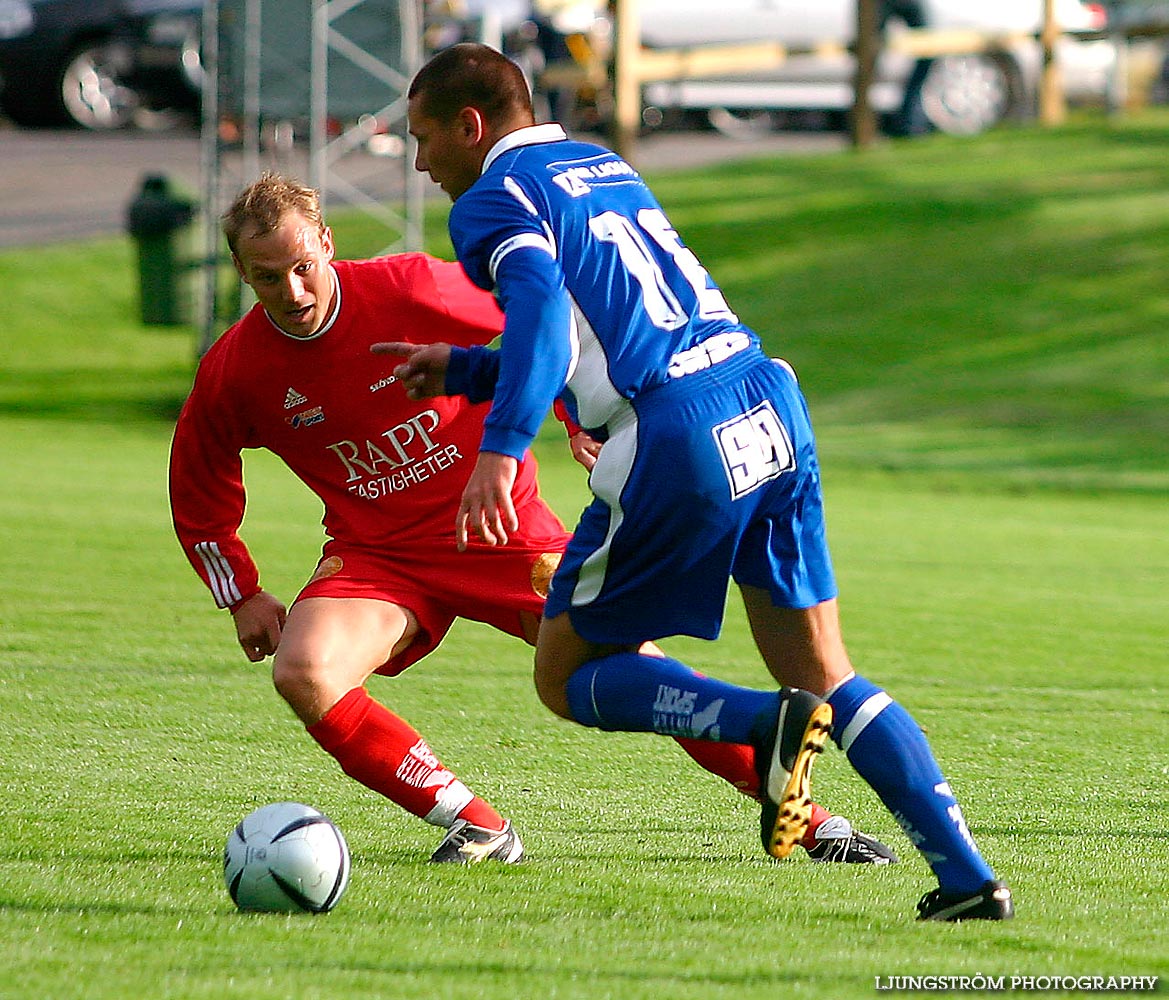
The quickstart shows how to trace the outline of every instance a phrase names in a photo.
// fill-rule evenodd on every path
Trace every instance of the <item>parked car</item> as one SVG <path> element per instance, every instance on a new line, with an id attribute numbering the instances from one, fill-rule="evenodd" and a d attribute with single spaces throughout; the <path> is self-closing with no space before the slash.
<path id="1" fill-rule="evenodd" d="M 642 45 L 652 48 L 690 48 L 715 44 L 778 41 L 795 54 L 775 68 L 704 79 L 652 82 L 643 89 L 646 105 L 662 110 L 705 111 L 716 126 L 729 130 L 764 121 L 779 111 L 848 112 L 854 101 L 853 77 L 855 61 L 847 49 L 854 41 L 857 17 L 855 0 L 640 0 Z M 869 100 L 894 131 L 915 132 L 933 129 L 960 134 L 979 133 L 1009 118 L 1024 116 L 1035 108 L 1043 54 L 1038 40 L 1019 39 L 992 51 L 949 54 L 922 60 L 887 49 L 882 52 Z M 1043 5 L 1039 0 L 884 0 L 881 11 L 882 35 L 888 40 L 909 28 L 982 30 L 1002 34 L 1040 32 Z M 1106 40 L 1082 41 L 1065 35 L 1057 44 L 1057 56 L 1069 101 L 1101 101 L 1106 93 L 1115 59 L 1115 48 Z M 1072 0 L 1056 0 L 1057 19 L 1064 30 L 1099 31 L 1107 22 L 1104 6 Z M 810 53 L 817 44 L 826 51 Z"/>
<path id="2" fill-rule="evenodd" d="M 202 4 L 199 0 L 0 0 L 0 110 L 18 124 L 29 126 L 75 125 L 91 129 L 114 129 L 167 109 L 193 110 L 198 104 L 199 74 L 198 43 Z"/>

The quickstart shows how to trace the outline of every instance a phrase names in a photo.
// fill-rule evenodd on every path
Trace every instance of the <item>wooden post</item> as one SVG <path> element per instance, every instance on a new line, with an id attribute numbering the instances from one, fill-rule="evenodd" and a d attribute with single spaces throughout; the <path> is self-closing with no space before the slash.
<path id="1" fill-rule="evenodd" d="M 627 160 L 633 160 L 641 121 L 641 83 L 638 64 L 640 49 L 640 13 L 638 0 L 612 0 L 615 39 L 613 52 L 614 106 L 611 141 L 615 151 Z"/>
<path id="2" fill-rule="evenodd" d="M 875 74 L 880 42 L 879 14 L 878 10 L 879 0 L 859 0 L 857 7 L 857 17 L 855 51 L 854 101 L 850 129 L 852 143 L 855 148 L 867 148 L 873 144 L 877 136 L 876 117 L 869 98 L 869 90 Z"/>
<path id="3" fill-rule="evenodd" d="M 1041 37 L 1043 64 L 1039 96 L 1039 116 L 1041 123 L 1048 126 L 1061 124 L 1066 118 L 1067 110 L 1061 75 L 1056 55 L 1056 44 L 1060 35 L 1060 26 L 1057 20 L 1055 8 L 1055 0 L 1044 0 L 1044 10 Z"/>

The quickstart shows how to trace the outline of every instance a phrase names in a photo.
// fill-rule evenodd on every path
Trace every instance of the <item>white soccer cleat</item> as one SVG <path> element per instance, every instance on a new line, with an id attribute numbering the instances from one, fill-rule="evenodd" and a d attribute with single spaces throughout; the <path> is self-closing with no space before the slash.
<path id="1" fill-rule="evenodd" d="M 493 860 L 508 864 L 518 863 L 524 857 L 522 844 L 510 821 L 506 821 L 502 831 L 491 831 L 458 818 L 449 828 L 446 836 L 429 859 L 433 863 L 474 864 L 486 860 Z"/>

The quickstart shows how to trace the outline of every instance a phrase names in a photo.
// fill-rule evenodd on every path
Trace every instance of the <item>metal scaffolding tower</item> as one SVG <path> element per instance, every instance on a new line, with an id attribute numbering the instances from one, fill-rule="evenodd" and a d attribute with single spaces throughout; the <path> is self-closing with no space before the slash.
<path id="1" fill-rule="evenodd" d="M 406 89 L 422 60 L 422 0 L 312 0 L 308 3 L 289 3 L 285 0 L 205 0 L 203 15 L 203 67 L 200 210 L 203 244 L 201 263 L 200 356 L 213 343 L 221 325 L 235 318 L 242 288 L 232 275 L 233 292 L 224 293 L 227 258 L 217 220 L 238 191 L 266 169 L 276 169 L 300 178 L 320 190 L 323 204 L 341 203 L 367 214 L 386 226 L 385 253 L 422 248 L 423 178 L 414 171 L 406 126 Z"/>

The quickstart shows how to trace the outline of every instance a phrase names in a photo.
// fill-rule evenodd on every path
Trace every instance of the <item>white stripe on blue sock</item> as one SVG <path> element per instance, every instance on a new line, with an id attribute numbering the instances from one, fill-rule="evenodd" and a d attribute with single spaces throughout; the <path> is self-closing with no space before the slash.
<path id="1" fill-rule="evenodd" d="M 841 747 L 847 754 L 852 744 L 877 715 L 892 703 L 891 697 L 883 691 L 879 691 L 865 700 L 857 710 L 841 734 L 839 743 Z"/>

